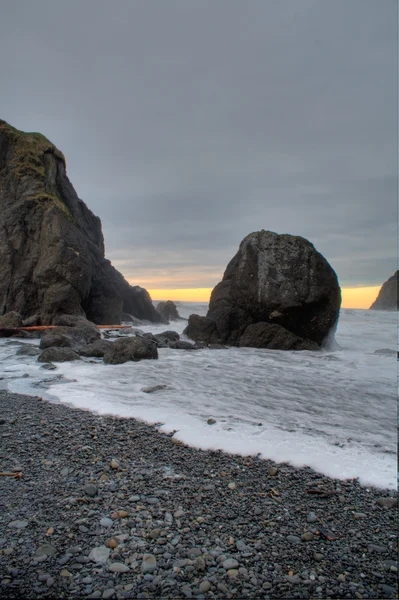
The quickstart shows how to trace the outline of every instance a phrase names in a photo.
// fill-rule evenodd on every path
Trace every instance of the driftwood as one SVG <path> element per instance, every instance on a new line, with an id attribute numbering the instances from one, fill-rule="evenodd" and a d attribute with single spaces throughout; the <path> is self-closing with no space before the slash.
<path id="1" fill-rule="evenodd" d="M 8 472 L 0 472 L 0 476 L 8 476 L 14 478 L 21 478 L 22 476 L 22 472 L 14 472 L 16 473 Z"/>

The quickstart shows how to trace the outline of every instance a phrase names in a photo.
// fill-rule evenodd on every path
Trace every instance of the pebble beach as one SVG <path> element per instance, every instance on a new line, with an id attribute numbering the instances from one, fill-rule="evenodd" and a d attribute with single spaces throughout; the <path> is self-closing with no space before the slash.
<path id="1" fill-rule="evenodd" d="M 262 459 L 194 449 L 140 421 L 99 415 L 32 397 L 1 391 L 0 442 L 0 598 L 171 598 L 266 598 L 397 598 L 397 492 L 361 486 L 358 481 L 331 479 L 306 467 L 299 468 Z"/>

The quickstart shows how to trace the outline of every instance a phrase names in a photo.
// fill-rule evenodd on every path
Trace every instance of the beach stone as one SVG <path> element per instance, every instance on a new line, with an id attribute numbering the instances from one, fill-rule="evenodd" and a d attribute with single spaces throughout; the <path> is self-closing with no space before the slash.
<path id="1" fill-rule="evenodd" d="M 237 489 L 237 484 L 234 482 L 230 482 L 228 485 L 228 487 L 230 490 L 234 490 Z"/>
<path id="2" fill-rule="evenodd" d="M 113 524 L 113 520 L 109 518 L 105 517 L 100 520 L 100 525 L 103 527 L 111 527 Z"/>
<path id="3" fill-rule="evenodd" d="M 98 491 L 98 487 L 92 484 L 89 484 L 85 486 L 84 489 L 85 494 L 91 497 L 93 497 L 97 495 Z"/>
<path id="4" fill-rule="evenodd" d="M 314 534 L 310 532 L 305 532 L 302 536 L 302 540 L 305 541 L 312 541 L 314 538 Z"/>
<path id="5" fill-rule="evenodd" d="M 316 522 L 318 519 L 317 515 L 313 512 L 309 512 L 307 516 L 307 522 L 310 523 Z"/>
<path id="6" fill-rule="evenodd" d="M 298 536 L 292 535 L 288 535 L 286 539 L 287 539 L 287 541 L 293 544 L 297 544 L 301 542 L 301 540 Z"/>
<path id="7" fill-rule="evenodd" d="M 116 592 L 114 588 L 107 588 L 103 593 L 101 597 L 105 600 L 107 600 L 115 595 Z"/>
<path id="8" fill-rule="evenodd" d="M 92 561 L 96 563 L 100 563 L 105 564 L 107 561 L 109 557 L 110 553 L 110 549 L 108 548 L 104 545 L 97 547 L 92 549 L 92 550 L 89 555 L 89 559 Z"/>
<path id="9" fill-rule="evenodd" d="M 122 563 L 111 563 L 113 564 L 109 565 L 109 570 L 115 573 L 125 573 L 130 571 L 130 568 L 126 565 Z"/>
<path id="10" fill-rule="evenodd" d="M 16 354 L 22 356 L 35 356 L 39 354 L 39 349 L 34 346 L 29 345 L 25 345 L 23 346 L 17 350 Z"/>
<path id="11" fill-rule="evenodd" d="M 35 552 L 35 557 L 48 556 L 50 556 L 56 553 L 57 551 L 55 547 L 49 544 L 45 543 L 37 548 Z"/>
<path id="12" fill-rule="evenodd" d="M 229 559 L 224 560 L 223 564 L 223 568 L 226 570 L 235 569 L 239 566 L 239 562 L 236 560 L 232 558 L 227 558 Z"/>
<path id="13" fill-rule="evenodd" d="M 199 590 L 203 593 L 207 593 L 211 588 L 212 587 L 211 584 L 208 580 L 203 580 L 199 585 Z"/>
<path id="14" fill-rule="evenodd" d="M 119 470 L 120 469 L 120 465 L 118 461 L 114 459 L 113 458 L 110 462 L 110 465 L 111 469 L 115 470 Z"/>
<path id="15" fill-rule="evenodd" d="M 380 506 L 391 508 L 396 507 L 398 503 L 398 502 L 397 498 L 385 497 L 381 497 L 376 500 L 376 504 Z"/>
<path id="16" fill-rule="evenodd" d="M 105 545 L 107 547 L 112 549 L 116 548 L 119 544 L 119 543 L 116 538 L 110 538 L 106 540 Z"/>
<path id="17" fill-rule="evenodd" d="M 29 524 L 29 521 L 25 520 L 16 520 L 9 523 L 8 527 L 16 529 L 22 529 L 26 528 Z"/>
<path id="18" fill-rule="evenodd" d="M 212 425 L 216 423 L 216 420 L 212 418 L 210 418 L 207 420 L 207 424 L 210 425 Z"/>
<path id="19" fill-rule="evenodd" d="M 268 469 L 268 474 L 271 476 L 276 476 L 278 473 L 278 469 L 276 467 L 272 466 L 271 465 Z"/>
<path id="20" fill-rule="evenodd" d="M 157 567 L 157 561 L 155 557 L 151 554 L 145 554 L 143 555 L 142 566 L 142 570 L 143 574 L 148 573 L 152 573 Z"/>
<path id="21" fill-rule="evenodd" d="M 149 387 L 145 387 L 141 389 L 141 391 L 148 394 L 156 392 L 167 388 L 167 385 L 163 384 L 159 384 L 154 386 Z"/>

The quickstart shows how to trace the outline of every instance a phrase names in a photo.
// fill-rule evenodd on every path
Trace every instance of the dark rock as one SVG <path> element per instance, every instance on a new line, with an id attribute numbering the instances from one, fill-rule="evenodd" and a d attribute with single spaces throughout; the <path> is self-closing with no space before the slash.
<path id="1" fill-rule="evenodd" d="M 98 339 L 92 343 L 85 346 L 79 350 L 79 355 L 87 357 L 99 357 L 97 358 L 103 357 L 106 351 L 112 344 L 112 342 L 102 339 Z"/>
<path id="2" fill-rule="evenodd" d="M 53 347 L 68 347 L 78 351 L 80 348 L 100 339 L 101 335 L 100 332 L 94 324 L 87 322 L 89 324 L 75 327 L 58 326 L 54 329 L 44 331 L 41 338 L 40 347 L 42 349 Z"/>
<path id="3" fill-rule="evenodd" d="M 18 355 L 27 356 L 35 356 L 39 354 L 39 350 L 36 346 L 28 345 L 23 345 L 18 349 L 16 354 Z"/>
<path id="4" fill-rule="evenodd" d="M 158 347 L 164 348 L 169 346 L 171 342 L 179 341 L 180 337 L 178 333 L 174 331 L 166 331 L 161 333 L 154 336 L 153 336 L 155 341 L 156 341 Z M 148 333 L 147 336 L 149 335 Z M 151 339 L 153 338 L 148 338 Z"/>
<path id="5" fill-rule="evenodd" d="M 147 387 L 142 388 L 141 391 L 145 393 L 153 393 L 157 391 L 162 390 L 167 388 L 167 385 L 163 384 L 158 384 L 158 385 Z"/>
<path id="6" fill-rule="evenodd" d="M 22 318 L 20 314 L 14 311 L 11 311 L 7 313 L 0 316 L 0 328 L 17 328 L 22 326 Z"/>
<path id="7" fill-rule="evenodd" d="M 197 350 L 198 348 L 192 343 L 186 341 L 178 340 L 179 341 L 174 341 L 169 343 L 169 348 L 173 349 L 192 350 Z"/>
<path id="8" fill-rule="evenodd" d="M 16 311 L 24 318 L 36 313 L 43 324 L 50 324 L 56 315 L 64 313 L 85 316 L 97 324 L 119 324 L 122 312 L 155 322 L 163 322 L 162 318 L 156 310 L 147 291 L 139 286 L 132 287 L 104 256 L 104 244 L 100 219 L 94 215 L 77 195 L 67 176 L 64 156 L 52 143 L 39 133 L 26 133 L 19 131 L 0 119 L 0 210 L 2 225 L 0 232 L 0 314 Z"/>
<path id="9" fill-rule="evenodd" d="M 40 326 L 41 324 L 40 316 L 37 314 L 35 314 L 28 317 L 23 320 L 23 324 L 25 327 Z"/>
<path id="10" fill-rule="evenodd" d="M 111 364 L 120 364 L 129 361 L 138 361 L 142 359 L 158 359 L 158 354 L 156 345 L 144 338 L 134 337 L 125 337 L 117 340 L 111 344 L 104 354 L 104 363 Z"/>
<path id="11" fill-rule="evenodd" d="M 176 306 L 173 301 L 167 300 L 169 301 L 165 301 L 159 302 L 157 306 L 157 310 L 161 315 L 167 322 L 171 321 L 180 320 L 181 318 L 179 314 Z"/>
<path id="12" fill-rule="evenodd" d="M 283 327 L 274 323 L 259 322 L 248 326 L 242 335 L 239 340 L 239 346 L 247 347 L 264 348 L 284 350 L 320 350 L 320 346 L 316 343 L 308 339 L 304 339 L 296 335 Z"/>
<path id="13" fill-rule="evenodd" d="M 378 295 L 378 296 L 374 302 L 370 307 L 370 310 L 399 310 L 399 296 L 398 289 L 399 285 L 398 276 L 399 271 L 396 271 L 393 276 L 388 279 L 382 286 Z"/>
<path id="14" fill-rule="evenodd" d="M 258 347 L 268 347 L 268 343 L 278 349 L 314 349 L 335 331 L 340 309 L 341 295 L 336 274 L 325 259 L 308 240 L 298 236 L 282 235 L 263 230 L 249 234 L 241 243 L 239 250 L 227 267 L 222 281 L 214 288 L 206 317 L 191 315 L 184 333 L 196 341 L 245 346 L 247 341 Z M 262 338 L 265 345 L 261 346 L 262 340 L 256 341 L 256 333 Z M 283 329 L 266 327 L 265 324 L 278 326 Z M 248 327 L 254 325 L 258 328 L 246 331 Z"/>
<path id="15" fill-rule="evenodd" d="M 52 348 L 47 348 L 41 351 L 38 357 L 38 361 L 46 363 L 52 362 L 63 362 L 67 361 L 80 360 L 80 358 L 77 352 L 70 348 L 62 347 L 50 347 Z"/>

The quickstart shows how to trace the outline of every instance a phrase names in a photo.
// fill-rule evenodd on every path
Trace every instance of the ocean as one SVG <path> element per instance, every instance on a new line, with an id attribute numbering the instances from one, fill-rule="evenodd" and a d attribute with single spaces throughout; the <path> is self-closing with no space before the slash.
<path id="1" fill-rule="evenodd" d="M 60 402 L 98 413 L 131 417 L 155 424 L 163 432 L 174 432 L 175 437 L 191 446 L 207 449 L 221 449 L 227 452 L 254 455 L 300 466 L 306 465 L 329 476 L 342 479 L 358 478 L 363 485 L 397 489 L 397 312 L 342 309 L 336 337 L 340 350 L 316 352 L 286 352 L 262 349 L 236 348 L 192 351 L 159 349 L 159 359 L 105 366 L 100 358 L 58 364 L 56 371 L 44 371 L 35 357 L 17 356 L 16 340 L 0 339 L 0 389 L 41 396 L 52 402 Z M 208 303 L 176 302 L 180 315 L 186 318 L 193 313 L 205 315 Z M 177 321 L 168 326 L 146 325 L 139 328 L 156 334 L 169 328 L 182 333 L 187 321 Z M 142 392 L 143 388 L 161 384 L 167 387 L 150 394 Z M 22 340 L 37 345 L 39 340 Z M 217 422 L 211 425 L 206 422 L 211 418 Z"/>

